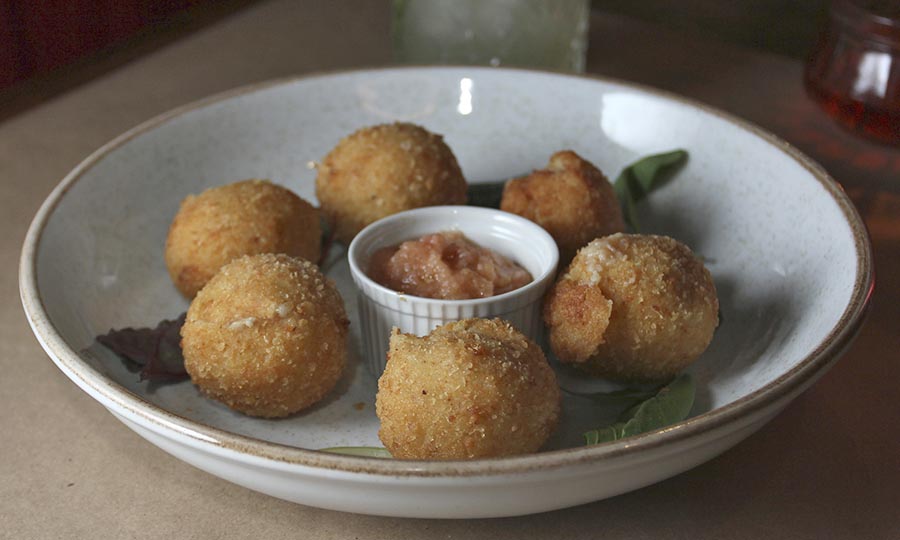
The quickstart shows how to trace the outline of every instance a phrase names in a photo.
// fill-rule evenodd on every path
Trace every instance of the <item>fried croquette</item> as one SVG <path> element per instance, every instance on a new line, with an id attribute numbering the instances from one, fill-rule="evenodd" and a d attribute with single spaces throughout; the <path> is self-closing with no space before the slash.
<path id="1" fill-rule="evenodd" d="M 567 271 L 560 278 L 545 298 L 544 317 L 552 350 L 561 361 L 576 364 L 592 374 L 625 381 L 656 381 L 673 377 L 693 362 L 709 345 L 718 322 L 718 302 L 715 286 L 709 272 L 687 246 L 669 237 L 646 235 L 617 234 L 594 240 L 578 252 Z"/>
<path id="2" fill-rule="evenodd" d="M 595 238 L 625 231 L 625 225 L 620 207 L 612 185 L 601 171 L 572 151 L 561 151 L 552 155 L 546 169 L 534 171 L 531 175 L 508 181 L 504 187 L 500 208 L 535 222 L 547 230 L 557 243 L 560 253 L 560 266 L 567 264 L 574 256 L 577 250 Z"/>
<path id="3" fill-rule="evenodd" d="M 309 407 L 323 398 L 339 381 L 345 362 L 348 322 L 342 300 L 334 284 L 311 262 L 281 254 L 260 254 L 239 258 L 225 265 L 200 291 L 190 305 L 181 333 L 185 367 L 194 382 L 204 394 L 248 415 L 263 417 L 282 417 Z"/>
<path id="4" fill-rule="evenodd" d="M 321 247 L 321 228 L 317 209 L 289 190 L 264 180 L 246 180 L 206 190 L 198 195 L 185 198 L 169 229 L 165 247 L 165 261 L 172 280 L 181 293 L 190 300 L 223 265 L 240 256 L 262 253 L 282 253 L 307 259 L 314 262 L 319 259 Z"/>
<path id="5" fill-rule="evenodd" d="M 419 126 L 407 123 L 393 123 L 363 128 L 342 139 L 317 166 L 316 195 L 327 220 L 335 229 L 335 239 L 346 244 L 365 226 L 379 219 L 398 212 L 424 206 L 465 204 L 467 185 L 456 159 L 442 137 Z"/>
<path id="6" fill-rule="evenodd" d="M 395 328 L 391 337 L 386 370 L 379 380 L 376 401 L 376 412 L 381 422 L 379 438 L 394 457 L 408 459 L 470 459 L 521 454 L 537 451 L 545 442 L 557 424 L 560 411 L 560 393 L 555 376 L 540 347 L 501 319 L 467 319 L 444 324 L 425 337 L 402 334 Z"/>

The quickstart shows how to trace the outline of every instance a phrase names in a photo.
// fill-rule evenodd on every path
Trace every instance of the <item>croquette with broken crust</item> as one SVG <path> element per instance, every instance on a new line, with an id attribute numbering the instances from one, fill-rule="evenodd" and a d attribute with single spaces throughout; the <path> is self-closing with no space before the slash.
<path id="1" fill-rule="evenodd" d="M 539 346 L 501 319 L 467 319 L 445 324 L 423 337 L 404 334 L 395 328 L 391 337 L 386 369 L 379 380 L 376 401 L 376 412 L 381 422 L 379 437 L 393 457 L 408 459 L 472 459 L 530 453 L 539 450 L 556 427 L 560 411 L 560 392 L 555 376 Z"/>
<path id="2" fill-rule="evenodd" d="M 184 199 L 169 229 L 165 247 L 165 260 L 171 279 L 182 294 L 190 300 L 223 265 L 240 256 L 262 253 L 282 253 L 307 259 L 314 262 L 319 259 L 321 246 L 321 233 L 318 209 L 287 189 L 264 180 L 247 180 L 205 190 L 197 196 L 191 195 Z"/>
<path id="3" fill-rule="evenodd" d="M 247 415 L 263 417 L 284 417 L 317 403 L 333 389 L 341 375 L 345 362 L 349 324 L 342 300 L 334 284 L 311 262 L 281 254 L 261 254 L 239 258 L 226 265 L 204 286 L 191 303 L 181 332 L 185 366 L 193 381 L 205 395 Z"/>
<path id="4" fill-rule="evenodd" d="M 625 231 L 625 225 L 619 203 L 612 186 L 604 174 L 596 167 L 572 151 L 561 151 L 552 155 L 546 169 L 538 170 L 527 176 L 508 181 L 504 187 L 501 202 L 501 210 L 519 215 L 536 223 L 548 231 L 556 242 L 560 251 L 560 267 L 565 266 L 579 249 L 595 238 Z"/>
<path id="5" fill-rule="evenodd" d="M 616 234 L 594 240 L 579 251 L 568 268 L 548 294 L 544 307 L 544 320 L 548 327 L 551 349 L 561 361 L 575 364 L 592 374 L 623 381 L 656 381 L 671 378 L 691 364 L 709 345 L 718 322 L 718 301 L 715 286 L 709 272 L 687 246 L 669 237 L 631 234 Z"/>
<path id="6" fill-rule="evenodd" d="M 467 185 L 454 155 L 441 136 L 411 123 L 392 123 L 363 128 L 342 139 L 317 166 L 316 195 L 327 220 L 335 229 L 336 240 L 347 244 L 365 226 L 379 219 L 398 212 L 425 206 L 465 204 Z"/>

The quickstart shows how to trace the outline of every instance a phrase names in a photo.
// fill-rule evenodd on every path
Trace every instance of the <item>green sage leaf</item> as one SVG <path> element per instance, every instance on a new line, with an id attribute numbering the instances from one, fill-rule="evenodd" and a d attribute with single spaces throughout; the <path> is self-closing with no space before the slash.
<path id="1" fill-rule="evenodd" d="M 381 458 L 393 458 L 387 449 L 380 447 L 331 447 L 320 449 L 320 451 L 324 452 L 355 456 Z"/>
<path id="2" fill-rule="evenodd" d="M 641 402 L 627 410 L 617 422 L 611 425 L 586 432 L 584 435 L 587 446 L 616 440 L 665 427 L 687 418 L 693 405 L 695 396 L 695 385 L 690 375 L 685 373 L 663 387 L 652 397 Z"/>
<path id="3" fill-rule="evenodd" d="M 626 408 L 650 398 L 654 396 L 662 388 L 659 386 L 651 389 L 631 388 L 627 388 L 619 390 L 602 392 L 576 392 L 571 390 L 561 389 L 566 393 L 581 398 L 589 399 L 597 403 L 605 405 L 621 405 Z"/>
<path id="4" fill-rule="evenodd" d="M 474 184 L 470 184 L 467 190 L 468 204 L 474 206 L 496 209 L 500 207 L 504 187 L 507 180 Z"/>
<path id="5" fill-rule="evenodd" d="M 619 175 L 614 182 L 614 188 L 623 212 L 624 219 L 634 232 L 639 232 L 639 223 L 636 208 L 637 203 L 644 199 L 648 194 L 659 187 L 676 172 L 687 159 L 688 153 L 684 150 L 678 150 L 647 156 L 626 167 Z"/>

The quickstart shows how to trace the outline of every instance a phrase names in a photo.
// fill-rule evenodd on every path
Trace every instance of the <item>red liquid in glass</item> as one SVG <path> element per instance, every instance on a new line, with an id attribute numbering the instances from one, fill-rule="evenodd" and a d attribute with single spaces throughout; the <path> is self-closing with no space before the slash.
<path id="1" fill-rule="evenodd" d="M 885 143 L 900 145 L 900 20 L 894 17 L 899 10 L 895 4 L 856 0 L 837 0 L 833 3 L 828 25 L 822 34 L 806 66 L 805 82 L 808 93 L 826 112 L 843 126 L 866 137 Z"/>
<path id="2" fill-rule="evenodd" d="M 890 109 L 874 105 L 861 100 L 848 97 L 837 91 L 832 91 L 807 83 L 807 91 L 820 105 L 826 113 L 846 128 L 882 142 L 893 143 L 900 143 L 900 109 L 896 108 Z"/>

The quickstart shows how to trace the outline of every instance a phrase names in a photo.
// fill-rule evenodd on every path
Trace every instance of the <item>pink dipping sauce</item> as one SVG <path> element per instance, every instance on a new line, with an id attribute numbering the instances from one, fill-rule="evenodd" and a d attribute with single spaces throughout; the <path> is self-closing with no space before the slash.
<path id="1" fill-rule="evenodd" d="M 374 253 L 369 265 L 368 274 L 374 281 L 393 290 L 413 296 L 438 299 L 473 299 L 494 296 L 520 288 L 533 280 L 531 274 L 517 263 L 471 241 L 460 232 L 446 231 L 424 236 L 417 240 L 406 241 L 399 245 L 382 248 Z"/>

